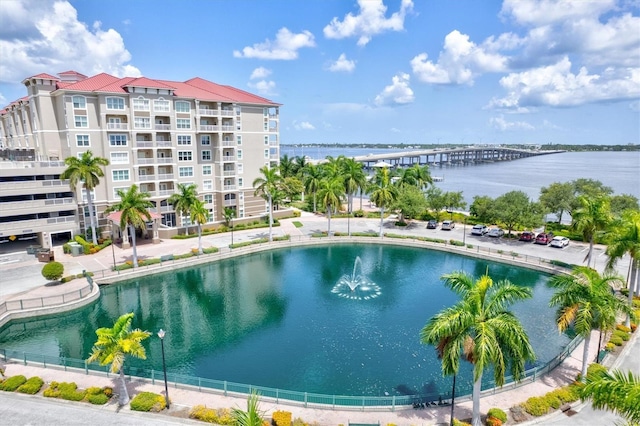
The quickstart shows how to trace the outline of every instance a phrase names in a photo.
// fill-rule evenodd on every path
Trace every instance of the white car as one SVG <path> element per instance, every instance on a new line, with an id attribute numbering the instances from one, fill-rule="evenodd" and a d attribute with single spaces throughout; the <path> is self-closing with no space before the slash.
<path id="1" fill-rule="evenodd" d="M 454 222 L 450 220 L 446 220 L 442 222 L 441 229 L 444 230 L 452 230 L 454 227 L 455 229 L 455 222 Z"/>
<path id="2" fill-rule="evenodd" d="M 471 234 L 474 235 L 482 236 L 486 234 L 489 230 L 487 226 L 486 225 L 478 224 L 476 225 L 474 225 L 471 231 Z"/>
<path id="3" fill-rule="evenodd" d="M 563 248 L 569 245 L 570 240 L 566 237 L 559 236 L 555 236 L 551 241 L 550 245 L 553 247 L 562 248 Z"/>
<path id="4" fill-rule="evenodd" d="M 487 235 L 490 237 L 498 238 L 503 236 L 504 235 L 504 231 L 502 229 L 498 228 L 492 228 L 488 231 Z"/>

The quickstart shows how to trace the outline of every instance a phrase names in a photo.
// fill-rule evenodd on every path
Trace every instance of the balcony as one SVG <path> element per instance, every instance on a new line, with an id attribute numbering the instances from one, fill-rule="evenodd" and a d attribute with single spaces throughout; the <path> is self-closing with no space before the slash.
<path id="1" fill-rule="evenodd" d="M 152 181 L 156 179 L 156 176 L 153 174 L 147 174 L 145 175 L 138 175 L 138 181 Z"/>
<path id="2" fill-rule="evenodd" d="M 160 211 L 163 212 L 169 212 L 174 211 L 174 207 L 172 205 L 169 205 L 165 206 L 160 206 Z"/>
<path id="3" fill-rule="evenodd" d="M 221 116 L 232 116 L 234 115 L 234 111 L 229 109 L 223 109 L 220 113 Z"/>
<path id="4" fill-rule="evenodd" d="M 233 200 L 224 200 L 224 206 L 236 206 L 237 204 L 237 200 L 235 199 L 231 199 Z"/>
<path id="5" fill-rule="evenodd" d="M 226 155 L 222 156 L 222 161 L 225 162 L 234 162 L 236 160 L 236 156 L 234 155 Z"/>
<path id="6" fill-rule="evenodd" d="M 235 129 L 236 128 L 232 125 L 222 125 L 221 128 L 222 131 L 233 132 Z"/>
<path id="7" fill-rule="evenodd" d="M 279 160 L 280 156 L 277 154 L 270 154 L 270 159 L 273 160 Z"/>
<path id="8" fill-rule="evenodd" d="M 157 158 L 157 163 L 162 164 L 170 164 L 175 162 L 175 161 L 174 157 L 168 156 L 170 157 L 161 157 Z"/>
<path id="9" fill-rule="evenodd" d="M 139 157 L 137 158 L 136 159 L 136 164 L 142 165 L 145 164 L 152 164 L 156 163 L 156 160 L 152 157 Z"/>
<path id="10" fill-rule="evenodd" d="M 162 174 L 158 174 L 158 180 L 175 180 L 174 175 L 173 173 L 166 173 Z"/>
<path id="11" fill-rule="evenodd" d="M 171 140 L 157 140 L 156 142 L 156 146 L 158 147 L 162 147 L 173 148 L 173 145 Z"/>
<path id="12" fill-rule="evenodd" d="M 216 125 L 202 124 L 199 127 L 200 131 L 203 132 L 215 132 L 219 131 L 220 127 L 221 126 Z"/>
<path id="13" fill-rule="evenodd" d="M 154 128 L 155 130 L 164 131 L 162 130 L 167 131 L 171 130 L 171 124 L 163 124 L 156 123 L 154 124 Z"/>
<path id="14" fill-rule="evenodd" d="M 236 175 L 236 171 L 234 170 L 224 170 L 223 172 L 223 176 L 226 177 L 235 177 Z"/>
<path id="15" fill-rule="evenodd" d="M 134 144 L 134 148 L 152 148 L 154 145 L 153 141 L 135 141 Z"/>
<path id="16" fill-rule="evenodd" d="M 134 125 L 134 129 L 151 129 L 151 123 L 149 122 L 135 122 Z"/>
<path id="17" fill-rule="evenodd" d="M 232 148 L 236 146 L 234 141 L 223 141 L 222 144 L 223 147 L 232 147 Z"/>
<path id="18" fill-rule="evenodd" d="M 269 146 L 274 147 L 280 146 L 279 145 L 278 141 L 270 141 L 269 144 Z"/>
<path id="19" fill-rule="evenodd" d="M 32 214 L 34 210 L 43 211 L 42 208 L 48 206 L 73 205 L 77 202 L 72 198 L 59 198 L 55 199 L 33 200 L 15 201 L 9 203 L 0 203 L 0 211 L 6 211 L 22 209 L 30 209 Z M 46 211 L 55 211 L 58 209 L 46 209 Z"/>
<path id="20" fill-rule="evenodd" d="M 173 189 L 168 189 L 166 190 L 159 190 L 158 192 L 158 196 L 170 196 L 174 194 L 175 192 L 175 190 Z"/>
<path id="21" fill-rule="evenodd" d="M 219 111 L 216 109 L 199 109 L 198 112 L 200 115 L 205 116 L 215 116 L 219 115 Z"/>
<path id="22" fill-rule="evenodd" d="M 109 122 L 111 123 L 107 123 L 107 129 L 110 130 L 128 130 L 128 123 L 117 123 Z"/>
<path id="23" fill-rule="evenodd" d="M 237 185 L 224 185 L 223 187 L 223 191 L 235 191 L 237 189 Z"/>

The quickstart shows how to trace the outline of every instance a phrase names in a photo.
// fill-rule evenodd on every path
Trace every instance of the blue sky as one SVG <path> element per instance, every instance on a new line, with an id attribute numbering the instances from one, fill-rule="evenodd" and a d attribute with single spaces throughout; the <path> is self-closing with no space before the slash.
<path id="1" fill-rule="evenodd" d="M 115 75 L 184 80 L 197 76 L 259 94 L 283 105 L 281 109 L 281 143 L 448 143 L 463 144 L 524 143 L 617 144 L 640 143 L 640 0 L 509 0 L 501 1 L 381 0 L 245 0 L 175 1 L 147 0 L 73 1 L 3 0 L 0 9 L 0 104 L 5 105 L 27 93 L 20 81 L 31 75 L 74 70 L 90 75 L 105 71 Z"/>

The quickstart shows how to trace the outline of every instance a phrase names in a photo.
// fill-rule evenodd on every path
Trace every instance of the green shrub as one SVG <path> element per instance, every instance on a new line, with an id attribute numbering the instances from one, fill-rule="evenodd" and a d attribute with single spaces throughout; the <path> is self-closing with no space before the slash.
<path id="1" fill-rule="evenodd" d="M 499 419 L 495 417 L 491 416 L 487 416 L 485 423 L 486 426 L 502 426 L 503 422 Z"/>
<path id="2" fill-rule="evenodd" d="M 471 426 L 470 424 L 459 420 L 455 418 L 454 418 L 452 423 L 453 425 L 454 426 Z"/>
<path id="3" fill-rule="evenodd" d="M 496 418 L 500 420 L 503 424 L 507 422 L 507 415 L 504 411 L 499 408 L 492 408 L 488 411 L 487 416 L 491 416 Z"/>
<path id="4" fill-rule="evenodd" d="M 63 275 L 64 271 L 64 267 L 61 262 L 52 261 L 45 264 L 41 272 L 42 276 L 46 279 L 52 281 L 56 281 L 60 279 Z"/>
<path id="5" fill-rule="evenodd" d="M 76 401 L 80 401 L 84 399 L 86 391 L 77 391 L 77 385 L 73 382 L 59 382 L 53 381 L 47 389 L 42 393 L 46 397 L 59 398 L 67 400 Z"/>
<path id="6" fill-rule="evenodd" d="M 142 392 L 138 394 L 131 400 L 130 405 L 131 409 L 135 411 L 140 411 L 147 412 L 151 411 L 156 412 L 162 411 L 166 406 L 166 402 L 164 396 L 155 393 L 149 392 Z"/>
<path id="7" fill-rule="evenodd" d="M 613 334 L 611 335 L 620 337 L 623 341 L 627 341 L 630 339 L 630 335 L 629 332 L 624 331 L 620 330 L 614 330 Z"/>
<path id="8" fill-rule="evenodd" d="M 276 426 L 291 426 L 292 417 L 292 413 L 287 411 L 275 411 L 272 415 L 272 423 Z"/>
<path id="9" fill-rule="evenodd" d="M 554 390 L 549 393 L 554 397 L 559 399 L 561 403 L 567 403 L 576 401 L 578 398 L 577 392 L 573 392 L 569 385 L 564 387 L 560 388 Z"/>
<path id="10" fill-rule="evenodd" d="M 16 375 L 18 376 L 13 376 L 6 379 L 0 384 L 0 390 L 12 392 L 17 389 L 27 381 L 26 377 L 22 375 Z"/>
<path id="11" fill-rule="evenodd" d="M 544 397 L 530 397 L 526 402 L 522 404 L 522 406 L 526 412 L 534 416 L 540 416 L 544 415 L 548 413 L 550 407 L 548 403 Z"/>
<path id="12" fill-rule="evenodd" d="M 206 254 L 213 254 L 218 252 L 220 250 L 216 247 L 210 247 L 206 248 L 203 248 L 203 253 Z"/>
<path id="13" fill-rule="evenodd" d="M 98 393 L 100 394 L 87 394 L 86 396 L 86 400 L 90 403 L 96 405 L 103 405 L 107 403 L 109 401 L 110 397 L 109 397 L 103 393 Z"/>
<path id="14" fill-rule="evenodd" d="M 631 328 L 626 326 L 622 324 L 618 324 L 617 326 L 616 324 L 616 330 L 618 330 L 623 331 L 627 333 L 631 333 Z"/>
<path id="15" fill-rule="evenodd" d="M 612 343 L 617 346 L 622 346 L 624 342 L 622 338 L 618 336 L 613 335 L 610 339 L 609 342 Z"/>
<path id="16" fill-rule="evenodd" d="M 550 392 L 543 396 L 546 402 L 550 407 L 554 409 L 558 409 L 562 404 L 562 402 L 558 396 L 552 392 Z"/>
<path id="17" fill-rule="evenodd" d="M 23 384 L 17 388 L 17 392 L 33 395 L 39 392 L 45 382 L 39 377 L 35 376 L 30 378 Z"/>
<path id="18" fill-rule="evenodd" d="M 304 226 L 303 225 L 300 221 L 292 221 L 292 223 L 296 228 L 300 228 Z"/>
<path id="19" fill-rule="evenodd" d="M 231 416 L 231 410 L 226 408 L 220 409 L 216 409 L 208 408 L 203 405 L 199 405 L 192 407 L 189 413 L 189 417 L 195 419 L 210 423 L 221 425 L 233 425 L 236 423 Z"/>
<path id="20" fill-rule="evenodd" d="M 464 246 L 465 244 L 461 241 L 450 239 L 452 240 L 449 240 L 450 245 L 459 246 Z"/>

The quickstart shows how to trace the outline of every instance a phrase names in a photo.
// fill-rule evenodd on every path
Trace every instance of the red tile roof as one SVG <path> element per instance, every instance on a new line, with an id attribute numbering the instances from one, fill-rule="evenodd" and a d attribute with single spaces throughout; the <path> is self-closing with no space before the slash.
<path id="1" fill-rule="evenodd" d="M 97 91 L 107 85 L 112 84 L 121 80 L 120 78 L 104 73 L 99 74 L 75 83 L 73 83 L 63 88 L 66 90 L 79 91 L 87 91 L 91 92 L 93 91 Z M 119 91 L 124 92 L 124 90 L 122 89 Z"/>
<path id="2" fill-rule="evenodd" d="M 71 75 L 80 76 L 86 78 L 87 78 L 87 76 L 78 72 L 73 70 L 68 70 L 70 71 L 66 71 L 58 73 L 59 76 L 67 75 Z"/>
<path id="3" fill-rule="evenodd" d="M 175 89 L 171 85 L 165 84 L 161 81 L 157 80 L 153 80 L 145 77 L 141 77 L 132 80 L 126 84 L 122 85 L 122 87 L 140 87 L 162 89 L 166 89 L 171 90 Z"/>
<path id="4" fill-rule="evenodd" d="M 117 211 L 110 213 L 107 217 L 107 219 L 115 223 L 120 224 L 121 217 L 122 215 L 122 211 Z M 160 219 L 163 217 L 161 215 L 154 212 L 148 212 L 150 215 L 151 220 Z M 140 218 L 146 219 L 145 215 L 140 214 Z"/>
<path id="5" fill-rule="evenodd" d="M 44 79 L 59 80 L 59 78 L 46 73 L 41 73 L 39 74 L 34 76 L 28 77 L 25 80 L 37 78 L 40 79 Z"/>

